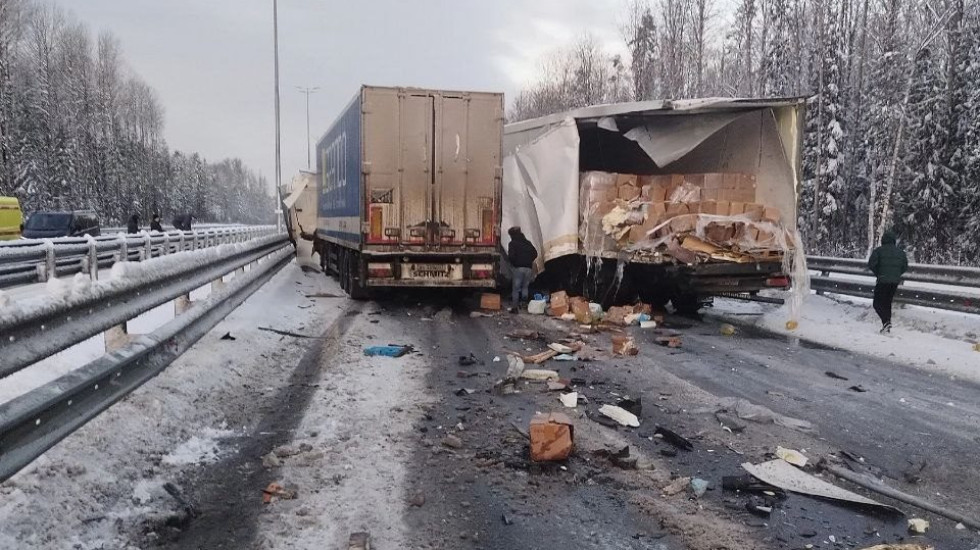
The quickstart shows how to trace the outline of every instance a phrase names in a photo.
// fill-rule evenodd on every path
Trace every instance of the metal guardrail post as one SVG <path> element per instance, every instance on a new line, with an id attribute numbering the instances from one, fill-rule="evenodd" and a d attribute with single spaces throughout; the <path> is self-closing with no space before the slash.
<path id="1" fill-rule="evenodd" d="M 117 261 L 122 262 L 128 261 L 128 240 L 125 234 L 120 233 L 118 239 L 120 244 L 119 253 Z"/>
<path id="2" fill-rule="evenodd" d="M 215 293 L 225 288 L 226 284 L 223 279 L 223 277 L 214 280 L 211 284 L 211 293 Z"/>
<path id="3" fill-rule="evenodd" d="M 174 301 L 174 312 L 175 316 L 179 315 L 190 309 L 194 302 L 190 298 L 190 293 L 184 295 L 178 296 Z"/>
<path id="4" fill-rule="evenodd" d="M 129 344 L 131 340 L 131 337 L 128 332 L 127 322 L 107 329 L 104 334 L 105 350 L 106 353 L 111 353 Z"/>
<path id="5" fill-rule="evenodd" d="M 170 240 L 169 233 L 163 233 L 163 244 L 162 255 L 170 255 Z"/>

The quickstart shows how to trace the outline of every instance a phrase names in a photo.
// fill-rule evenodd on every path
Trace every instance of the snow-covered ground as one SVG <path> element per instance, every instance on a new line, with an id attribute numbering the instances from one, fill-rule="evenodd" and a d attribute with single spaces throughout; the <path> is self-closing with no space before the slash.
<path id="1" fill-rule="evenodd" d="M 24 548 L 57 550 L 132 549 L 128 535 L 165 521 L 164 510 L 173 510 L 173 501 L 162 489 L 164 483 L 179 478 L 182 471 L 236 452 L 236 444 L 249 428 L 228 421 L 228 403 L 254 393 L 256 400 L 289 382 L 289 374 L 312 341 L 293 339 L 257 329 L 261 326 L 319 335 L 346 307 L 346 299 L 314 299 L 305 295 L 320 292 L 341 294 L 334 281 L 321 274 L 305 273 L 293 262 L 282 271 L 159 376 L 54 447 L 0 487 L 0 548 Z M 163 323 L 172 310 L 163 305 L 132 324 L 143 331 Z M 72 368 L 84 362 L 84 357 L 68 354 L 59 361 Z M 237 340 L 220 340 L 228 332 Z"/>
<path id="2" fill-rule="evenodd" d="M 980 342 L 980 317 L 936 309 L 895 304 L 892 334 L 879 335 L 880 321 L 871 306 L 871 300 L 830 294 L 823 296 L 812 294 L 805 299 L 797 329 L 789 330 L 786 324 L 790 317 L 786 306 L 722 299 L 715 299 L 715 308 L 708 310 L 709 314 L 756 326 L 776 333 L 793 336 L 842 349 L 898 361 L 935 373 L 980 382 L 980 353 L 974 350 L 975 343 Z"/>

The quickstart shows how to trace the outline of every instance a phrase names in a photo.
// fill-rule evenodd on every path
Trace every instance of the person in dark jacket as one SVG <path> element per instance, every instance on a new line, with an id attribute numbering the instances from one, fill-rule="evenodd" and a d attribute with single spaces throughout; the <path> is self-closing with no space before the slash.
<path id="1" fill-rule="evenodd" d="M 877 279 L 873 297 L 873 305 L 874 309 L 882 321 L 881 333 L 890 333 L 891 329 L 892 306 L 895 294 L 904 274 L 908 267 L 908 260 L 906 254 L 897 244 L 897 239 L 895 233 L 889 230 L 883 234 L 880 246 L 873 251 L 868 262 L 868 267 L 875 275 Z"/>
<path id="2" fill-rule="evenodd" d="M 152 217 L 150 227 L 150 231 L 163 232 L 160 215 L 155 213 Z"/>
<path id="3" fill-rule="evenodd" d="M 513 269 L 512 278 L 512 289 L 511 312 L 517 313 L 521 300 L 527 300 L 529 296 L 529 287 L 532 276 L 532 267 L 539 253 L 522 232 L 520 227 L 516 226 L 509 229 L 508 233 L 511 239 L 507 253 L 508 259 Z"/>
<path id="4" fill-rule="evenodd" d="M 133 214 L 128 221 L 127 228 L 127 232 L 131 234 L 139 233 L 139 214 Z"/>

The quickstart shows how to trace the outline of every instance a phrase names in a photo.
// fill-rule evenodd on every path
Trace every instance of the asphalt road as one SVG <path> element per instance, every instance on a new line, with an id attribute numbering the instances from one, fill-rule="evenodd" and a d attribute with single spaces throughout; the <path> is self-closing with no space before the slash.
<path id="1" fill-rule="evenodd" d="M 743 474 L 740 463 L 769 460 L 777 444 L 805 451 L 812 461 L 844 451 L 863 457 L 866 470 L 881 473 L 888 484 L 974 517 L 980 516 L 980 475 L 974 465 L 980 447 L 978 386 L 926 373 L 908 366 L 781 338 L 740 326 L 735 336 L 721 336 L 717 322 L 668 319 L 684 343 L 678 350 L 657 346 L 655 332 L 631 329 L 642 352 L 634 358 L 606 356 L 590 362 L 550 362 L 540 367 L 555 369 L 589 401 L 568 413 L 575 421 L 576 452 L 562 464 L 531 464 L 522 430 L 536 411 L 563 411 L 556 395 L 539 382 L 518 385 L 519 393 L 501 395 L 492 388 L 506 369 L 505 350 L 536 352 L 576 331 L 574 325 L 526 314 L 471 318 L 472 297 L 434 292 L 403 298 L 382 298 L 363 307 L 397 323 L 403 337 L 425 353 L 429 366 L 424 383 L 435 402 L 414 413 L 410 453 L 405 456 L 404 518 L 412 548 L 537 549 L 568 548 L 639 549 L 791 548 L 818 547 L 862 548 L 886 542 L 927 542 L 945 550 L 974 550 L 980 543 L 976 532 L 955 529 L 952 522 L 869 493 L 828 476 L 823 478 L 899 508 L 911 516 L 928 518 L 933 525 L 926 536 L 909 536 L 905 518 L 798 495 L 775 501 L 772 515 L 761 519 L 744 508 L 760 498 L 721 490 L 721 477 Z M 275 477 L 257 470 L 257 451 L 215 466 L 192 481 L 204 517 L 190 521 L 160 546 L 182 548 L 255 547 L 253 523 L 262 506 L 247 492 Z M 814 425 L 807 433 L 775 424 L 746 421 L 737 434 L 722 430 L 715 413 L 722 399 L 736 397 Z M 625 396 L 642 398 L 641 426 L 636 429 L 611 428 L 597 422 L 596 408 Z M 258 410 L 260 431 L 282 432 L 297 423 L 307 396 L 301 392 L 275 401 L 293 403 L 288 409 Z M 677 477 L 700 477 L 710 482 L 708 493 L 697 499 L 687 491 L 666 496 L 661 489 Z M 693 451 L 678 450 L 653 435 L 656 425 L 669 428 L 692 440 Z M 604 452 L 627 445 L 640 460 L 638 469 L 618 468 Z M 609 349 L 609 332 L 573 336 L 601 349 Z M 307 359 L 298 367 L 296 388 L 316 379 Z M 524 340 L 505 337 L 517 328 L 538 330 L 543 338 Z M 327 365 L 337 343 L 313 348 L 319 363 Z M 461 446 L 443 445 L 447 433 L 459 438 Z M 460 365 L 459 357 L 472 355 L 476 364 Z M 860 384 L 867 393 L 847 389 Z M 847 380 L 827 376 L 827 370 Z"/>

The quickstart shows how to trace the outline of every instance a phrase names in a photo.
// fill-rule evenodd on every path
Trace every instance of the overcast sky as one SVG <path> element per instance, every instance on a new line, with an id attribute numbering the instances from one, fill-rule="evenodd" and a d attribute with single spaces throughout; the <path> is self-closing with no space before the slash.
<path id="1" fill-rule="evenodd" d="M 508 98 L 533 77 L 541 56 L 588 30 L 601 44 L 617 45 L 625 0 L 279 0 L 283 178 L 286 182 L 307 163 L 305 101 L 296 86 L 319 86 L 321 91 L 311 97 L 311 129 L 314 141 L 348 103 L 361 83 L 505 92 Z M 109 29 L 120 39 L 128 64 L 156 89 L 166 112 L 166 136 L 171 148 L 199 152 L 212 161 L 237 156 L 274 181 L 274 148 L 272 0 L 56 0 L 96 32 Z"/>

